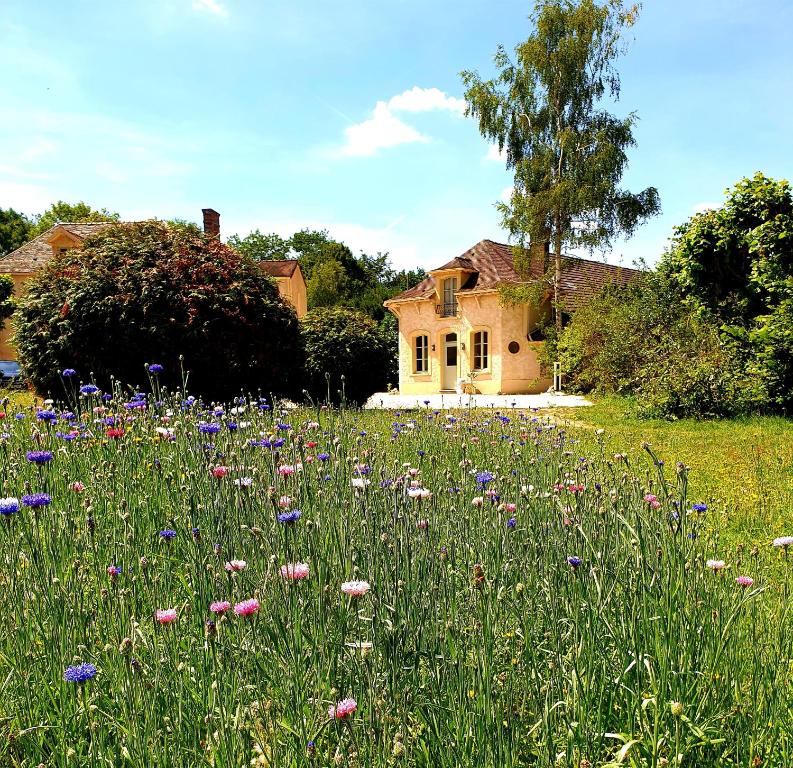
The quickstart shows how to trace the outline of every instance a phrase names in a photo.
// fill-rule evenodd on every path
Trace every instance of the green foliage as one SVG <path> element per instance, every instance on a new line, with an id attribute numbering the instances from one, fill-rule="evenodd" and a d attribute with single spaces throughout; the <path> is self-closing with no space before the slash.
<path id="1" fill-rule="evenodd" d="M 305 351 L 306 388 L 312 398 L 324 401 L 329 397 L 334 402 L 340 402 L 342 395 L 349 402 L 362 403 L 374 392 L 383 390 L 386 386 L 393 354 L 393 350 L 388 338 L 372 319 L 360 312 L 339 307 L 312 309 L 301 321 L 302 334 Z"/>
<path id="2" fill-rule="evenodd" d="M 721 208 L 696 215 L 676 230 L 672 244 L 659 265 L 659 270 L 689 304 L 711 312 L 721 324 L 721 337 L 734 341 L 753 362 L 755 374 L 763 380 L 775 407 L 789 410 L 793 404 L 793 241 L 793 197 L 788 181 L 776 181 L 758 173 L 753 177 L 744 179 L 728 192 L 726 202 Z"/>
<path id="3" fill-rule="evenodd" d="M 228 239 L 228 244 L 240 252 L 259 260 L 297 258 L 307 285 L 307 299 L 309 308 L 340 306 L 360 310 L 379 322 L 386 315 L 383 304 L 386 300 L 422 281 L 427 273 L 422 269 L 395 271 L 390 265 L 387 253 L 354 255 L 346 245 L 331 239 L 327 231 L 304 229 L 285 239 L 276 234 L 263 235 L 258 229 L 242 239 L 237 234 Z"/>
<path id="4" fill-rule="evenodd" d="M 291 246 L 289 241 L 274 233 L 270 234 L 263 234 L 260 230 L 256 229 L 243 238 L 235 234 L 228 238 L 227 244 L 239 252 L 255 260 L 284 260 L 291 257 Z"/>
<path id="5" fill-rule="evenodd" d="M 184 356 L 184 368 L 190 371 L 189 389 L 209 397 L 232 396 L 241 390 L 292 393 L 301 361 L 298 324 L 293 310 L 282 301 L 274 284 L 263 275 L 255 263 L 214 239 L 157 221 L 113 226 L 88 238 L 83 248 L 70 251 L 50 261 L 29 283 L 26 296 L 20 300 L 15 341 L 25 373 L 41 394 L 60 392 L 59 371 L 74 367 L 85 380 L 93 373 L 97 384 L 108 387 L 111 376 L 130 382 L 141 382 L 147 361 L 164 364 L 163 382 L 172 387 L 181 384 L 180 359 Z"/>
<path id="6" fill-rule="evenodd" d="M 86 203 L 81 201 L 75 204 L 70 204 L 59 200 L 43 213 L 34 217 L 34 221 L 31 231 L 31 237 L 36 237 L 58 223 L 67 222 L 82 222 L 119 221 L 119 214 L 103 209 L 94 209 Z"/>
<path id="7" fill-rule="evenodd" d="M 594 391 L 635 395 L 644 416 L 670 418 L 734 416 L 762 409 L 766 403 L 766 392 L 762 381 L 752 374 L 751 366 L 737 345 L 721 337 L 718 323 L 709 313 L 695 309 L 680 302 L 674 289 L 664 277 L 649 273 L 644 279 L 626 287 L 610 286 L 574 314 L 570 323 L 556 339 L 549 342 L 548 355 L 558 356 L 570 388 L 586 392 Z"/>
<path id="8" fill-rule="evenodd" d="M 541 0 L 535 6 L 533 34 L 516 48 L 514 62 L 501 46 L 495 57 L 497 77 L 483 81 L 476 71 L 462 72 L 469 114 L 478 120 L 480 132 L 506 154 L 507 167 L 514 170 L 514 190 L 509 202 L 497 204 L 505 226 L 521 245 L 552 243 L 555 256 L 554 287 L 560 283 L 561 254 L 566 246 L 607 247 L 617 235 L 630 235 L 642 221 L 660 211 L 657 189 L 650 187 L 636 195 L 618 186 L 627 164 L 627 150 L 635 144 L 633 133 L 636 115 L 620 118 L 610 114 L 602 107 L 604 101 L 618 98 L 621 81 L 613 63 L 622 51 L 621 37 L 624 29 L 636 21 L 638 6 L 626 7 L 622 0 L 609 0 L 601 5 L 592 0 Z M 561 310 L 555 296 L 557 327 L 561 327 Z"/>
<path id="9" fill-rule="evenodd" d="M 4 321 L 10 317 L 14 312 L 16 308 L 16 301 L 14 297 L 14 282 L 10 275 L 4 274 L 0 274 L 0 329 L 4 328 Z"/>
<path id="10" fill-rule="evenodd" d="M 23 214 L 18 212 L 11 208 L 5 209 L 0 208 L 0 258 L 29 241 L 32 237 L 32 222 Z"/>

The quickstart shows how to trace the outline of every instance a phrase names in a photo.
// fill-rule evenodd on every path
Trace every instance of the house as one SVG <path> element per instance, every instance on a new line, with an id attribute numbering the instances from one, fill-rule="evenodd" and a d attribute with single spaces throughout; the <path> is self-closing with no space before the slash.
<path id="1" fill-rule="evenodd" d="M 276 281 L 281 296 L 295 308 L 298 319 L 302 318 L 307 313 L 307 289 L 305 280 L 297 260 L 291 259 L 287 260 L 260 261 L 260 266 L 267 275 Z"/>
<path id="2" fill-rule="evenodd" d="M 87 237 L 113 224 L 115 222 L 99 222 L 71 223 L 67 222 L 55 225 L 34 239 L 0 259 L 0 274 L 10 274 L 14 283 L 14 293 L 17 297 L 23 293 L 25 283 L 51 259 L 66 250 L 80 247 Z M 306 314 L 306 283 L 296 261 L 261 262 L 263 271 L 275 281 L 282 297 L 293 305 L 299 318 Z M 9 340 L 14 332 L 8 321 L 0 332 L 0 361 L 16 360 L 16 352 Z M 204 233 L 212 237 L 220 237 L 220 214 L 213 209 L 202 209 Z"/>
<path id="3" fill-rule="evenodd" d="M 548 291 L 538 306 L 502 304 L 500 287 L 536 281 L 545 274 L 548 255 L 530 259 L 526 277 L 519 276 L 514 263 L 512 246 L 484 239 L 460 256 L 429 272 L 428 279 L 383 303 L 397 317 L 399 328 L 399 388 L 401 394 L 422 395 L 454 390 L 493 394 L 535 393 L 547 390 L 551 381 L 540 368 L 539 355 L 543 342 L 538 339 L 537 330 L 551 315 L 551 297 Z M 610 265 L 599 261 L 563 256 L 559 297 L 566 313 L 572 313 L 608 283 L 627 284 L 641 274 L 636 270 Z"/>

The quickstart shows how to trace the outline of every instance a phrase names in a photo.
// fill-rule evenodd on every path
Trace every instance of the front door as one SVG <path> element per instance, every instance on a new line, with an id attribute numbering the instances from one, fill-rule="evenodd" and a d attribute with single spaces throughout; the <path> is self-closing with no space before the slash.
<path id="1" fill-rule="evenodd" d="M 457 370 L 457 333 L 449 333 L 444 338 L 442 377 L 441 388 L 445 390 L 453 390 L 456 388 Z"/>

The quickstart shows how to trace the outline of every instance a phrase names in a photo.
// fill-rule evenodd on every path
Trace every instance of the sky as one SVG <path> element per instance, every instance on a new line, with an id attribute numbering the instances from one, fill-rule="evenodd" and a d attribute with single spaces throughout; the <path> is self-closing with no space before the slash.
<path id="1" fill-rule="evenodd" d="M 485 78 L 495 73 L 492 58 L 499 43 L 509 50 L 530 34 L 531 1 L 511 0 L 0 0 L 0 204 L 33 215 L 59 199 L 117 210 L 125 220 L 182 218 L 199 222 L 204 206 L 220 211 L 222 237 L 258 229 L 287 236 L 301 228 L 323 228 L 358 252 L 389 252 L 397 268 L 436 267 L 485 238 L 507 242 L 495 204 L 511 187 L 511 176 L 496 152 L 479 134 L 475 120 L 465 117 L 460 70 L 475 69 Z M 618 64 L 623 84 L 617 114 L 637 113 L 636 141 L 622 185 L 630 190 L 658 187 L 663 212 L 601 257 L 613 263 L 657 262 L 675 227 L 699 210 L 719 204 L 727 187 L 758 170 L 776 178 L 793 178 L 793 0 L 646 0 L 627 53 Z"/>

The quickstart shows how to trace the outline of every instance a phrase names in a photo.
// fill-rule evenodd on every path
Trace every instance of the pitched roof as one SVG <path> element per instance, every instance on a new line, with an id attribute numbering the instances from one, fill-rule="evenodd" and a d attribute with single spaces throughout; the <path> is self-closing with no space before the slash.
<path id="1" fill-rule="evenodd" d="M 259 262 L 261 268 L 268 276 L 276 278 L 281 277 L 291 277 L 298 268 L 298 261 L 294 259 L 289 260 L 263 260 Z"/>
<path id="2" fill-rule="evenodd" d="M 92 222 L 76 223 L 66 222 L 54 226 L 29 242 L 21 246 L 0 259 L 0 273 L 24 274 L 37 272 L 51 259 L 53 254 L 49 239 L 57 228 L 61 228 L 78 238 L 82 240 L 115 222 Z"/>
<path id="3" fill-rule="evenodd" d="M 458 291 L 458 295 L 473 292 L 493 290 L 501 285 L 527 282 L 515 269 L 512 246 L 483 239 L 462 255 L 438 269 L 470 269 L 474 270 Z M 609 282 L 626 285 L 642 273 L 637 270 L 570 256 L 563 256 L 560 293 L 567 310 L 576 309 L 597 293 Z M 417 285 L 394 297 L 386 303 L 414 300 L 425 300 L 431 298 L 435 292 L 435 280 L 430 276 Z M 531 264 L 528 281 L 539 278 L 544 272 L 542 265 Z"/>

